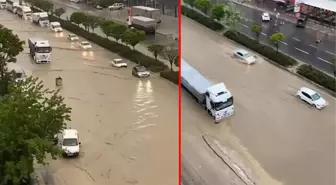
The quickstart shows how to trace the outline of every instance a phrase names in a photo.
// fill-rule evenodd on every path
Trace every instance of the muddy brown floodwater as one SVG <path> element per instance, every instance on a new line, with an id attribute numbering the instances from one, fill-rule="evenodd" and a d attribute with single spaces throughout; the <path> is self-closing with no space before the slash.
<path id="1" fill-rule="evenodd" d="M 22 40 L 26 41 L 30 37 L 36 37 L 48 39 L 53 47 L 51 64 L 36 64 L 32 62 L 28 54 L 27 44 L 24 51 L 18 57 L 18 62 L 29 74 L 42 79 L 46 87 L 55 89 L 55 77 L 60 76 L 64 79 L 60 94 L 65 97 L 65 102 L 72 107 L 72 120 L 68 125 L 78 130 L 82 145 L 80 156 L 74 159 L 65 159 L 61 158 L 55 161 L 50 161 L 50 165 L 45 171 L 49 173 L 45 179 L 49 184 L 64 185 L 149 185 L 176 185 L 178 176 L 177 133 L 177 87 L 154 74 L 148 79 L 137 79 L 130 74 L 133 63 L 129 62 L 129 69 L 114 69 L 109 66 L 109 60 L 120 57 L 94 44 L 92 53 L 78 50 L 78 43 L 71 43 L 64 37 L 69 33 L 64 30 L 64 35 L 52 33 L 50 29 L 37 27 L 4 10 L 0 10 L 0 23 L 13 30 Z"/>
<path id="2" fill-rule="evenodd" d="M 246 159 L 245 165 L 253 170 L 256 177 L 260 179 L 259 184 L 270 185 L 331 185 L 335 184 L 335 99 L 314 86 L 290 74 L 279 69 L 265 61 L 259 56 L 255 65 L 249 66 L 240 63 L 232 56 L 232 52 L 240 46 L 229 41 L 215 33 L 183 16 L 182 25 L 182 57 L 207 77 L 215 82 L 224 82 L 235 98 L 235 114 L 232 118 L 215 125 L 205 111 L 187 94 L 183 94 L 183 107 L 182 111 L 183 117 L 183 155 L 194 171 L 203 177 L 204 184 L 214 185 L 227 184 L 235 184 L 233 174 L 228 172 L 228 168 L 211 154 L 200 138 L 201 134 L 205 133 L 217 139 L 224 146 L 236 151 Z M 315 110 L 295 97 L 297 90 L 303 86 L 307 86 L 321 93 L 328 103 L 328 107 L 321 111 Z"/>

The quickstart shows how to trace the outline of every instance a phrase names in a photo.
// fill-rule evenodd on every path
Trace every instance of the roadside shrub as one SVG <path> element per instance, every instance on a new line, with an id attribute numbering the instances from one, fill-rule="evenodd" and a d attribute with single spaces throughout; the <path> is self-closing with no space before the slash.
<path id="1" fill-rule="evenodd" d="M 176 71 L 163 71 L 165 72 L 161 72 L 160 75 L 162 77 L 176 84 L 178 84 L 178 72 Z"/>
<path id="2" fill-rule="evenodd" d="M 255 40 L 245 35 L 238 32 L 227 31 L 224 35 L 225 36 L 230 39 L 254 51 L 260 54 L 277 63 L 282 66 L 287 67 L 293 66 L 298 64 L 296 60 L 287 55 L 284 54 L 280 52 L 276 52 L 276 50 L 269 46 L 259 43 Z"/>
<path id="3" fill-rule="evenodd" d="M 335 80 L 334 78 L 311 66 L 311 65 L 304 64 L 300 66 L 299 66 L 297 70 L 297 73 L 302 76 L 324 87 L 334 92 L 335 92 Z"/>
<path id="4" fill-rule="evenodd" d="M 196 11 L 185 6 L 182 6 L 182 14 L 199 23 L 215 31 L 219 31 L 224 29 L 223 25 L 217 22 L 210 18 L 203 15 Z"/>
<path id="5" fill-rule="evenodd" d="M 167 70 L 168 68 L 163 62 L 159 61 L 155 61 L 155 59 L 148 56 L 138 51 L 133 50 L 129 47 L 120 43 L 110 40 L 108 38 L 86 31 L 82 28 L 75 24 L 52 15 L 49 15 L 49 20 L 51 21 L 55 21 L 60 22 L 63 28 L 94 43 L 95 43 L 106 49 L 123 57 L 133 62 L 138 63 L 145 66 L 147 68 L 153 72 L 158 72 Z M 34 12 L 38 12 L 39 10 L 35 8 L 33 10 Z"/>

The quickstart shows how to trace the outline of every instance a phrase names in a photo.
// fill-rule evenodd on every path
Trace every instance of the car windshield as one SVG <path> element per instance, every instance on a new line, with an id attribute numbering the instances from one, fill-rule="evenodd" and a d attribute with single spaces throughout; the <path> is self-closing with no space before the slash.
<path id="1" fill-rule="evenodd" d="M 226 102 L 218 102 L 214 103 L 215 109 L 217 111 L 224 109 L 233 105 L 233 97 L 229 98 Z"/>
<path id="2" fill-rule="evenodd" d="M 51 47 L 38 47 L 37 49 L 36 47 L 36 52 L 39 53 L 50 53 L 51 51 Z"/>
<path id="3" fill-rule="evenodd" d="M 54 28 L 58 28 L 62 26 L 59 25 L 53 25 Z"/>
<path id="4" fill-rule="evenodd" d="M 316 93 L 311 96 L 314 101 L 320 99 L 322 97 L 318 94 Z"/>
<path id="5" fill-rule="evenodd" d="M 69 35 L 69 37 L 74 38 L 78 36 L 75 35 Z"/>
<path id="6" fill-rule="evenodd" d="M 250 57 L 249 53 L 245 53 L 244 56 L 244 58 L 246 58 Z"/>
<path id="7" fill-rule="evenodd" d="M 266 17 L 268 17 L 270 15 L 266 13 L 262 14 Z"/>
<path id="8" fill-rule="evenodd" d="M 147 71 L 145 67 L 141 66 L 138 66 L 137 69 L 138 72 L 146 72 Z"/>
<path id="9" fill-rule="evenodd" d="M 76 138 L 66 138 L 68 139 L 64 139 L 63 142 L 63 146 L 77 146 L 78 144 L 78 142 Z"/>

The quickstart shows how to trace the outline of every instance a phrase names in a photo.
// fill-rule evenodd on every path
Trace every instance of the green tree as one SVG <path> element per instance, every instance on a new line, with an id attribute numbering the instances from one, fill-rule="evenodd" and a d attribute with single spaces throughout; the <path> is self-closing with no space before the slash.
<path id="1" fill-rule="evenodd" d="M 205 14 L 207 14 L 208 11 L 211 6 L 210 0 L 196 0 L 194 4 L 195 4 L 195 7 L 199 9 Z"/>
<path id="2" fill-rule="evenodd" d="M 220 19 L 224 18 L 224 5 L 220 4 L 216 4 L 212 6 L 211 15 L 212 18 L 218 20 L 222 20 Z"/>
<path id="3" fill-rule="evenodd" d="M 251 26 L 251 30 L 256 34 L 256 39 L 258 43 L 259 41 L 259 37 L 262 31 L 262 26 L 255 24 Z"/>
<path id="4" fill-rule="evenodd" d="M 70 22 L 72 22 L 78 25 L 78 26 L 84 22 L 86 18 L 86 14 L 82 12 L 75 12 L 71 14 L 70 18 Z"/>
<path id="5" fill-rule="evenodd" d="M 100 23 L 100 27 L 102 31 L 106 36 L 107 38 L 112 35 L 112 27 L 115 23 L 112 21 L 106 20 L 102 20 Z"/>
<path id="6" fill-rule="evenodd" d="M 156 44 L 148 46 L 148 50 L 153 53 L 154 56 L 156 61 L 158 61 L 157 58 L 159 54 L 163 54 L 162 53 L 165 48 L 165 46 Z"/>
<path id="7" fill-rule="evenodd" d="M 45 164 L 46 157 L 50 154 L 54 160 L 60 154 L 60 150 L 58 146 L 53 143 L 52 138 L 66 127 L 65 122 L 70 120 L 71 109 L 63 103 L 64 98 L 58 95 L 57 91 L 52 91 L 43 87 L 42 81 L 38 81 L 38 79 L 29 78 L 25 81 L 21 81 L 11 84 L 9 89 L 10 93 L 6 96 L 0 99 L 0 171 L 0 185 L 17 185 L 28 184 L 29 177 L 33 170 L 34 161 L 40 164 Z"/>
<path id="8" fill-rule="evenodd" d="M 140 42 L 145 40 L 146 38 L 145 32 L 135 29 L 127 29 L 124 33 L 121 38 L 122 42 L 133 47 L 133 50 L 135 50 L 135 46 Z"/>
<path id="9" fill-rule="evenodd" d="M 237 11 L 234 7 L 235 5 L 232 3 L 226 3 L 223 8 L 224 12 L 224 16 L 221 20 L 220 22 L 224 25 L 225 29 L 224 32 L 229 31 L 236 31 L 236 27 L 239 22 L 241 22 L 242 18 L 243 18 L 242 13 Z"/>
<path id="10" fill-rule="evenodd" d="M 173 64 L 177 66 L 178 64 L 178 49 L 175 47 L 171 45 L 169 45 L 164 47 L 163 54 L 164 58 L 168 60 L 170 64 L 170 68 L 172 72 L 173 70 Z"/>
<path id="11" fill-rule="evenodd" d="M 127 29 L 128 28 L 124 25 L 118 24 L 115 24 L 111 25 L 111 36 L 116 39 L 117 43 L 121 38 L 123 34 L 124 34 Z"/>
<path id="12" fill-rule="evenodd" d="M 19 53 L 23 51 L 23 47 L 24 41 L 21 41 L 18 36 L 13 34 L 12 30 L 9 29 L 0 24 L 0 96 L 6 94 L 7 94 L 8 82 L 8 78 L 6 78 L 7 67 L 7 63 L 12 62 L 16 62 L 16 57 Z"/>
<path id="13" fill-rule="evenodd" d="M 99 27 L 101 20 L 99 17 L 91 15 L 87 15 L 86 21 L 88 24 L 88 25 L 91 29 L 94 34 L 94 30 L 98 27 Z"/>
<path id="14" fill-rule="evenodd" d="M 185 3 L 189 5 L 193 8 L 195 5 L 195 0 L 184 0 Z"/>
<path id="15" fill-rule="evenodd" d="M 274 45 L 275 45 L 277 49 L 277 53 L 278 53 L 279 47 L 280 40 L 281 42 L 285 37 L 283 33 L 275 33 L 271 35 L 270 38 L 270 39 Z"/>
<path id="16" fill-rule="evenodd" d="M 88 17 L 88 14 L 84 14 L 85 16 L 83 20 L 83 23 L 82 23 L 84 27 L 85 30 L 89 32 L 89 27 L 90 29 L 89 25 L 90 27 L 90 21 Z"/>
<path id="17" fill-rule="evenodd" d="M 58 8 L 54 10 L 54 14 L 59 17 L 65 13 L 65 9 L 63 8 Z"/>

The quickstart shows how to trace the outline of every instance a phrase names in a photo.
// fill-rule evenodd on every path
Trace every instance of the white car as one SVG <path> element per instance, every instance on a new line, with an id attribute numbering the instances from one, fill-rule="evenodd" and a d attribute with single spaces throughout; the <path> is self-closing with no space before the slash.
<path id="1" fill-rule="evenodd" d="M 59 140 L 59 144 L 61 147 L 64 156 L 72 156 L 76 157 L 79 155 L 80 151 L 80 147 L 81 143 L 79 140 L 78 131 L 74 129 L 65 129 L 60 135 Z"/>
<path id="2" fill-rule="evenodd" d="M 127 67 L 127 63 L 125 62 L 121 59 L 115 59 L 111 61 L 111 65 L 118 68 L 125 67 Z"/>
<path id="3" fill-rule="evenodd" d="M 67 38 L 71 41 L 75 41 L 79 40 L 78 36 L 74 34 L 69 34 Z"/>
<path id="4" fill-rule="evenodd" d="M 248 64 L 248 65 L 253 64 L 256 62 L 256 58 L 253 56 L 252 56 L 246 51 L 242 49 L 237 49 L 239 50 L 234 51 L 234 56 L 242 60 L 242 62 Z"/>
<path id="5" fill-rule="evenodd" d="M 83 49 L 91 49 L 92 47 L 90 43 L 86 41 L 82 41 L 81 43 L 80 41 L 80 47 Z"/>
<path id="6" fill-rule="evenodd" d="M 262 21 L 265 21 L 266 22 L 271 20 L 271 18 L 269 14 L 270 13 L 266 13 L 266 12 L 262 14 Z"/>
<path id="7" fill-rule="evenodd" d="M 306 87 L 301 87 L 297 93 L 297 97 L 306 102 L 312 106 L 320 110 L 326 107 L 326 103 L 325 99 L 322 98 L 318 93 L 313 90 Z"/>
<path id="8" fill-rule="evenodd" d="M 123 9 L 124 5 L 123 3 L 114 3 L 113 5 L 109 6 L 108 7 L 108 8 L 110 11 L 115 10 L 119 10 Z"/>

